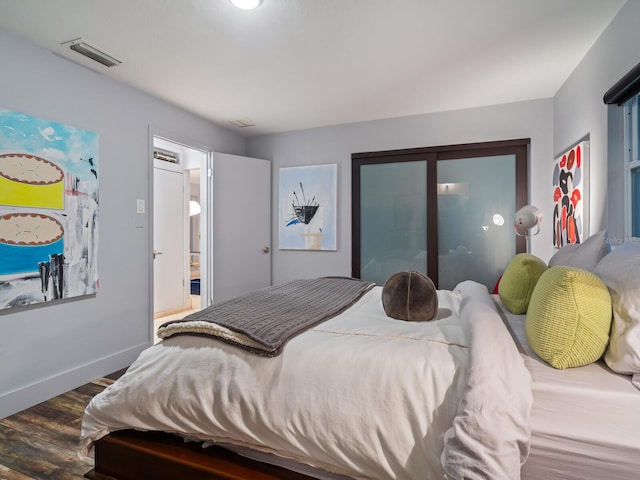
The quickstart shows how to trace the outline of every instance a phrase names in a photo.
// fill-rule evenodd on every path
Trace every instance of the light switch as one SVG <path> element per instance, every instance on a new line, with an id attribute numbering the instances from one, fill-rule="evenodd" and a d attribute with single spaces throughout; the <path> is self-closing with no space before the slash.
<path id="1" fill-rule="evenodd" d="M 136 213 L 140 214 L 144 214 L 145 212 L 145 200 L 143 199 L 137 199 L 137 208 Z"/>

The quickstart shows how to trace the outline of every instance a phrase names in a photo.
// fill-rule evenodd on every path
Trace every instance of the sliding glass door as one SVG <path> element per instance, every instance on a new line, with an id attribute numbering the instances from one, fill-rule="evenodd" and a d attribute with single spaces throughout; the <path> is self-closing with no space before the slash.
<path id="1" fill-rule="evenodd" d="M 438 217 L 438 284 L 440 289 L 452 289 L 461 281 L 468 279 L 493 287 L 505 267 L 516 252 L 516 240 L 513 228 L 513 220 L 515 212 L 515 155 L 500 156 L 439 161 L 437 165 Z"/>
<path id="2" fill-rule="evenodd" d="M 395 272 L 412 269 L 427 274 L 440 289 L 452 289 L 461 281 L 469 279 L 484 284 L 491 290 L 513 255 L 526 250 L 524 239 L 515 235 L 513 228 L 513 217 L 516 209 L 527 203 L 527 160 L 529 139 L 519 140 L 357 154 L 352 155 L 352 275 L 381 285 Z"/>
<path id="3" fill-rule="evenodd" d="M 426 188 L 427 162 L 415 162 L 389 163 L 363 165 L 361 172 L 361 278 L 381 284 L 393 273 L 404 270 L 415 270 L 427 274 L 426 251 L 426 221 L 427 217 L 426 200 Z"/>

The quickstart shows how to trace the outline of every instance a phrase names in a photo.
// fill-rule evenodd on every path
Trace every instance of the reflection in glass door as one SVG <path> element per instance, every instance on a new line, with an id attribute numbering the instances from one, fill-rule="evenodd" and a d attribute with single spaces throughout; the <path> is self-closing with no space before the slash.
<path id="1" fill-rule="evenodd" d="M 388 163 L 363 165 L 361 169 L 361 233 L 362 237 L 360 254 L 361 278 L 382 285 L 390 275 L 396 272 L 411 269 L 427 274 L 426 239 L 427 234 L 426 223 L 427 214 L 426 189 L 427 161 L 414 162 Z"/>
<path id="2" fill-rule="evenodd" d="M 515 212 L 515 155 L 502 155 L 490 157 L 443 160 L 437 162 L 438 220 L 438 286 L 442 289 L 452 289 L 463 280 L 475 280 L 491 289 L 516 251 L 516 241 L 511 223 Z"/>

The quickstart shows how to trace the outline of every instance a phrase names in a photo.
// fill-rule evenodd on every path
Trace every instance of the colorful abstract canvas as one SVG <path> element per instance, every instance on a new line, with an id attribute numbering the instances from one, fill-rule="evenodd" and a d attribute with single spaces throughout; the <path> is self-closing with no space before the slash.
<path id="1" fill-rule="evenodd" d="M 98 289 L 97 259 L 98 239 L 98 135 L 92 132 L 6 109 L 0 109 L 0 308 L 9 308 L 96 293 Z"/>
<path id="2" fill-rule="evenodd" d="M 337 183 L 337 164 L 327 164 L 325 165 L 281 168 L 279 172 L 279 249 L 316 250 L 336 250 Z"/>
<path id="3" fill-rule="evenodd" d="M 553 177 L 553 243 L 555 247 L 559 248 L 565 245 L 580 243 L 586 232 L 588 215 L 587 194 L 588 179 L 589 141 L 582 141 L 558 157 L 554 162 Z"/>

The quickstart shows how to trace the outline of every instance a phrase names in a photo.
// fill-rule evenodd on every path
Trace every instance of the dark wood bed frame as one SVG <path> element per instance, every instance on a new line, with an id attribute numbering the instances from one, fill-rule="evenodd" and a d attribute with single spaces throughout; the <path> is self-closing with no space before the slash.
<path id="1" fill-rule="evenodd" d="M 248 459 L 220 447 L 213 446 L 204 448 L 197 442 L 186 442 L 181 438 L 167 433 L 157 432 L 140 432 L 132 430 L 124 430 L 109 434 L 95 443 L 95 459 L 94 468 L 84 476 L 92 480 L 141 480 L 145 479 L 164 480 L 311 480 L 314 478 L 279 467 Z"/>

